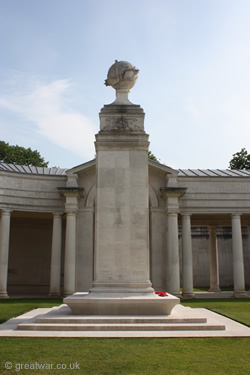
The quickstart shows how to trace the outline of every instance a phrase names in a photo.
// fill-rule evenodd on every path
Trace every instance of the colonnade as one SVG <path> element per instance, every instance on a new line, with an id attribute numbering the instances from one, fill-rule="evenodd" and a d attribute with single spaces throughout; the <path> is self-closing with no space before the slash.
<path id="1" fill-rule="evenodd" d="M 242 238 L 241 219 L 241 215 L 237 214 L 232 214 L 232 243 L 233 265 L 234 295 L 236 297 L 245 297 L 245 292 L 244 262 Z M 193 287 L 193 274 L 192 251 L 191 218 L 191 214 L 183 214 L 182 217 L 182 296 L 185 298 L 191 298 L 194 296 Z M 168 216 L 168 230 L 167 251 L 169 255 L 167 258 L 169 263 L 167 269 L 167 289 L 171 294 L 179 295 L 179 290 L 180 280 L 177 278 L 179 266 L 178 261 L 179 254 L 178 237 L 178 223 L 172 212 Z M 216 231 L 216 226 L 208 226 L 209 230 L 209 242 L 210 274 L 210 292 L 220 292 L 219 279 L 219 273 L 218 250 Z"/>
<path id="2" fill-rule="evenodd" d="M 76 251 L 76 211 L 67 211 L 66 225 L 64 275 L 64 295 L 69 295 L 75 293 L 75 267 L 76 261 L 75 257 Z M 51 258 L 50 281 L 50 285 L 49 296 L 56 298 L 61 296 L 61 263 L 62 241 L 62 214 L 58 213 L 53 213 L 53 220 L 52 239 L 51 248 Z M 9 244 L 10 236 L 11 214 L 11 210 L 1 210 L 0 227 L 0 298 L 9 298 L 7 290 L 8 274 Z"/>
<path id="3" fill-rule="evenodd" d="M 77 203 L 78 195 L 74 194 L 74 204 L 66 205 L 66 225 L 64 283 L 64 295 L 69 295 L 75 292 L 76 236 L 77 230 L 76 226 L 77 210 Z M 169 293 L 176 295 L 180 294 L 179 250 L 178 227 L 178 212 L 172 210 L 167 213 L 168 230 L 167 243 L 167 257 L 166 261 L 167 273 L 167 289 Z M 241 214 L 232 214 L 232 244 L 233 266 L 234 292 L 236 297 L 245 296 L 245 291 L 244 265 L 242 240 L 241 219 Z M 182 215 L 182 293 L 183 297 L 193 297 L 193 273 L 192 250 L 191 221 L 191 215 L 186 213 Z M 53 224 L 51 254 L 50 297 L 59 297 L 61 294 L 60 290 L 61 276 L 62 221 L 62 213 L 53 213 Z M 0 298 L 8 298 L 7 287 L 8 266 L 11 214 L 11 210 L 2 210 L 0 224 Z M 210 291 L 216 292 L 220 290 L 219 285 L 219 275 L 218 250 L 215 226 L 209 226 L 210 273 Z"/>

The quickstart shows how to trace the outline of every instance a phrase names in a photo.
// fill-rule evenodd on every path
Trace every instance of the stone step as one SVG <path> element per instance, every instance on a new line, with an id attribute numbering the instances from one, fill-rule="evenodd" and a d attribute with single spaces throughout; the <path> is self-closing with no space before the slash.
<path id="1" fill-rule="evenodd" d="M 28 324 L 18 324 L 18 330 L 41 331 L 197 331 L 226 330 L 224 325 L 211 324 L 195 323 L 187 324 L 183 323 L 175 324 L 148 323 L 134 324 L 129 323 L 121 324 L 123 323 L 117 324 L 114 323 L 110 324 L 91 324 L 69 323 L 62 323 L 64 324 L 56 323 L 32 323 Z"/>
<path id="2" fill-rule="evenodd" d="M 190 324 L 191 323 L 207 323 L 207 318 L 172 318 L 164 317 L 166 318 L 154 317 L 149 318 L 147 317 L 113 317 L 115 316 L 109 317 L 93 317 L 77 316 L 79 317 L 74 316 L 62 317 L 55 317 L 44 317 L 36 319 L 36 323 L 84 323 L 93 324 L 91 323 L 97 324 L 104 323 L 115 324 L 120 323 L 118 324 L 131 323 L 137 324 L 146 323 L 157 323 L 171 324 L 176 323 L 174 324 L 186 323 Z"/>

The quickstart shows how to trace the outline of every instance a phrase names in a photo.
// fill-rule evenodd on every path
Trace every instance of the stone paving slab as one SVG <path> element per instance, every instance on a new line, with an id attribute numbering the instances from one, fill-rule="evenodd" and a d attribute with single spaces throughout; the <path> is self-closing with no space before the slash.
<path id="1" fill-rule="evenodd" d="M 21 324 L 35 323 L 37 318 L 50 317 L 65 317 L 70 316 L 70 309 L 65 304 L 58 307 L 48 308 L 41 308 L 33 310 L 18 317 L 12 319 L 0 325 L 0 337 L 100 337 L 107 338 L 136 337 L 140 338 L 153 337 L 165 338 L 170 337 L 250 337 L 250 328 L 206 309 L 197 309 L 178 305 L 173 309 L 169 319 L 188 318 L 206 318 L 208 324 L 214 324 L 225 325 L 226 329 L 223 331 L 31 331 L 17 330 L 18 324 L 23 323 Z"/>

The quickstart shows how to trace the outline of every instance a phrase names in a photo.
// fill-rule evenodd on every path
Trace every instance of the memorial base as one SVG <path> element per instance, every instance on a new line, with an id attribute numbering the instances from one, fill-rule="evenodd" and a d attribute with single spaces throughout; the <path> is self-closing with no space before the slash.
<path id="1" fill-rule="evenodd" d="M 167 297 L 161 297 L 157 295 L 153 295 L 149 296 L 145 295 L 122 296 L 116 297 L 113 295 L 98 295 L 95 293 L 84 294 L 86 293 L 76 293 L 63 299 L 64 303 L 68 305 L 74 315 L 170 315 L 173 308 L 180 303 L 180 299 L 172 295 L 168 295 Z"/>

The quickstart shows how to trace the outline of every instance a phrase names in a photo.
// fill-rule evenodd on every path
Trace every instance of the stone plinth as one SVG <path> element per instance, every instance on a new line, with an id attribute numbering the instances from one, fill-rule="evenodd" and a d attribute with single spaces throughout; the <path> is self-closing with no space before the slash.
<path id="1" fill-rule="evenodd" d="M 170 295 L 166 297 L 161 297 L 157 295 L 153 295 L 147 296 L 139 295 L 127 297 L 122 297 L 121 293 L 113 296 L 105 296 L 105 294 L 97 296 L 96 294 L 75 293 L 74 295 L 65 298 L 64 301 L 71 309 L 74 315 L 145 315 L 170 315 L 172 309 L 181 301 L 177 297 Z"/>

